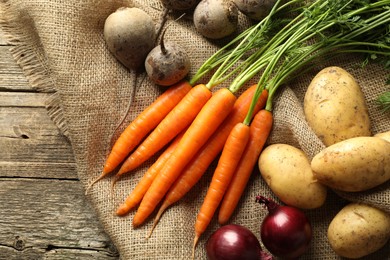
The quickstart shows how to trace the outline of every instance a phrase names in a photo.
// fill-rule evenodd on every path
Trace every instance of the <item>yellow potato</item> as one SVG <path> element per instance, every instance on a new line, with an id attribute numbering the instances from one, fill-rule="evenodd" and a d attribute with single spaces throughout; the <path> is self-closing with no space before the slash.
<path id="1" fill-rule="evenodd" d="M 386 131 L 388 132 L 383 132 L 375 134 L 374 136 L 377 137 L 381 138 L 389 142 L 390 142 L 390 131 Z"/>
<path id="2" fill-rule="evenodd" d="M 355 203 L 351 203 L 343 208 L 334 218 L 329 225 L 327 234 L 330 245 L 338 255 L 349 258 L 360 258 L 376 251 L 383 247 L 390 238 L 390 216 L 386 213 L 378 209 L 363 204 Z"/>
<path id="3" fill-rule="evenodd" d="M 305 117 L 309 125 L 326 146 L 328 146 L 346 139 L 359 136 L 371 136 L 370 125 L 370 120 L 368 114 L 368 110 L 365 99 L 360 87 L 352 75 L 343 69 L 338 67 L 329 67 L 320 71 L 313 79 L 307 89 L 304 99 L 304 109 Z"/>
<path id="4" fill-rule="evenodd" d="M 327 194 L 327 188 L 316 180 L 313 175 L 310 165 L 310 162 L 305 153 L 299 149 L 287 144 L 273 144 L 264 149 L 259 158 L 258 164 L 262 176 L 270 188 L 277 197 L 286 204 L 304 209 L 309 209 L 321 207 L 325 201 Z"/>
<path id="5" fill-rule="evenodd" d="M 355 137 L 343 141 L 330 146 L 315 155 L 311 162 L 311 167 L 316 178 L 322 183 L 334 189 L 351 192 L 367 190 L 383 183 L 390 179 L 390 143 L 380 138 L 374 137 Z"/>

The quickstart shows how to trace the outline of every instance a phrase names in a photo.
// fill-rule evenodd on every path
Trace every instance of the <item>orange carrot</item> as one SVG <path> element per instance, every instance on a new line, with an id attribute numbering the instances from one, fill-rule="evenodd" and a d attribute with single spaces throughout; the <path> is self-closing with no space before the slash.
<path id="1" fill-rule="evenodd" d="M 244 153 L 241 158 L 239 164 L 236 169 L 236 172 L 232 179 L 223 199 L 219 212 L 218 220 L 221 225 L 226 224 L 234 211 L 241 197 L 249 179 L 266 141 L 271 131 L 273 123 L 273 117 L 271 112 L 267 110 L 260 110 L 255 116 L 250 126 L 250 138 Z"/>
<path id="2" fill-rule="evenodd" d="M 174 183 L 167 193 L 154 220 L 153 226 L 150 232 L 152 232 L 165 210 L 170 206 L 178 201 L 198 182 L 212 162 L 222 150 L 230 132 L 236 124 L 243 121 L 247 113 L 255 91 L 257 86 L 258 85 L 253 85 L 243 92 L 237 100 L 230 114 L 219 127 L 216 131 L 185 168 L 179 178 Z M 255 113 L 264 107 L 267 100 L 268 92 L 264 89 L 257 103 L 257 105 L 254 109 Z"/>
<path id="3" fill-rule="evenodd" d="M 250 131 L 250 127 L 243 123 L 238 123 L 232 130 L 226 142 L 214 173 L 208 190 L 198 214 L 195 225 L 195 235 L 193 247 L 193 257 L 195 253 L 195 248 L 200 237 L 204 232 L 211 221 L 221 201 L 233 175 L 249 139 Z"/>
<path id="4" fill-rule="evenodd" d="M 164 151 L 155 162 L 147 171 L 133 190 L 126 199 L 123 204 L 120 205 L 116 212 L 117 215 L 122 216 L 126 214 L 141 202 L 142 199 L 148 188 L 149 188 L 155 177 L 160 170 L 168 159 L 176 147 L 184 133 L 184 131 L 176 137 L 173 141 Z"/>
<path id="5" fill-rule="evenodd" d="M 180 101 L 192 88 L 188 82 L 182 81 L 172 86 L 161 95 L 149 106 L 132 121 L 119 137 L 115 143 L 108 157 L 104 166 L 103 172 L 108 173 L 114 170 L 136 146 L 141 142 L 144 137 L 160 123 L 163 119 Z"/>
<path id="6" fill-rule="evenodd" d="M 206 103 L 193 122 L 183 136 L 178 145 L 164 166 L 156 177 L 151 186 L 146 193 L 133 219 L 133 226 L 137 227 L 142 224 L 153 211 L 157 205 L 165 195 L 169 188 L 181 173 L 184 168 L 201 147 L 206 143 L 208 139 L 232 110 L 236 98 L 232 92 L 226 88 L 222 88 L 215 93 L 210 100 Z"/>
<path id="7" fill-rule="evenodd" d="M 172 86 L 163 93 L 131 122 L 119 137 L 115 143 L 104 165 L 103 172 L 91 185 L 92 185 L 103 178 L 117 167 L 126 157 L 142 140 L 147 134 L 157 126 L 160 122 L 180 101 L 192 88 L 188 82 L 182 81 Z"/>
<path id="8" fill-rule="evenodd" d="M 199 84 L 191 89 L 187 94 L 164 119 L 160 123 L 129 157 L 128 157 L 119 170 L 117 174 L 116 179 L 123 174 L 133 170 L 155 154 L 168 143 L 178 134 L 192 122 L 204 105 L 210 98 L 212 95 L 211 91 L 203 84 Z"/>

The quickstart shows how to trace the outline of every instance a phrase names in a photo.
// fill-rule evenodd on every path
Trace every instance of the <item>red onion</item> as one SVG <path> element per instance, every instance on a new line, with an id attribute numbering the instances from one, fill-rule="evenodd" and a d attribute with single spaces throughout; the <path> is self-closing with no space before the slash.
<path id="1" fill-rule="evenodd" d="M 287 259 L 291 259 L 296 258 L 306 252 L 310 244 L 312 236 L 312 231 L 310 223 L 305 214 L 300 210 L 294 207 L 279 205 L 273 201 L 262 196 L 256 196 L 256 202 L 265 204 L 269 212 L 267 216 L 264 219 L 261 226 L 261 239 L 264 246 L 275 256 Z"/>
<path id="2" fill-rule="evenodd" d="M 261 250 L 260 244 L 257 238 L 250 230 L 243 226 L 234 224 L 230 224 L 221 227 L 212 234 L 209 238 L 206 244 L 206 248 L 207 256 L 209 260 L 269 260 L 273 257 L 268 255 Z"/>

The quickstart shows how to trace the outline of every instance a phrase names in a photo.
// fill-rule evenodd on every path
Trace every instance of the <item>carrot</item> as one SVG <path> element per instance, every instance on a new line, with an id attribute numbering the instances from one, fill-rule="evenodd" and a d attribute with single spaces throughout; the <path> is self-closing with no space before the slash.
<path id="1" fill-rule="evenodd" d="M 219 210 L 218 222 L 223 225 L 227 223 L 238 203 L 241 197 L 253 170 L 271 130 L 273 123 L 273 117 L 271 112 L 265 109 L 258 112 L 255 116 L 250 126 L 250 138 L 244 153 L 241 158 L 239 164 L 236 169 L 236 172 L 225 194 Z"/>
<path id="2" fill-rule="evenodd" d="M 126 160 L 121 167 L 116 175 L 117 179 L 123 174 L 128 172 L 134 169 L 151 157 L 173 139 L 178 134 L 192 122 L 206 102 L 209 100 L 212 94 L 209 88 L 202 84 L 199 84 L 191 89 L 186 95 L 158 125 L 149 135 Z"/>
<path id="3" fill-rule="evenodd" d="M 151 167 L 149 167 L 147 171 L 134 189 L 129 195 L 124 202 L 124 203 L 119 206 L 116 212 L 117 215 L 122 216 L 126 214 L 137 205 L 141 202 L 142 199 L 148 188 L 149 188 L 155 177 L 160 170 L 168 159 L 176 147 L 179 141 L 184 133 L 184 131 L 178 135 L 168 147 L 159 157 Z"/>
<path id="4" fill-rule="evenodd" d="M 236 100 L 235 96 L 230 90 L 223 88 L 215 92 L 215 93 L 210 100 L 206 103 L 193 122 L 183 136 L 178 145 L 164 166 L 156 177 L 151 186 L 146 193 L 133 219 L 133 226 L 136 227 L 142 224 L 146 219 L 154 210 L 157 205 L 162 199 L 170 187 L 180 174 L 185 167 L 200 148 L 206 143 L 208 139 L 214 132 L 231 111 Z"/>
<path id="5" fill-rule="evenodd" d="M 178 201 L 198 182 L 212 162 L 222 150 L 230 132 L 236 124 L 243 121 L 248 110 L 255 91 L 257 86 L 258 85 L 253 85 L 243 92 L 237 100 L 230 114 L 219 127 L 216 131 L 185 168 L 179 178 L 174 183 L 167 193 L 154 220 L 153 226 L 150 233 L 152 233 L 162 215 L 167 208 Z M 268 93 L 265 89 L 261 95 L 254 110 L 257 112 L 264 107 L 267 100 Z"/>
<path id="6" fill-rule="evenodd" d="M 222 199 L 238 164 L 239 160 L 243 153 L 247 142 L 248 142 L 250 133 L 250 127 L 243 123 L 237 123 L 234 127 L 229 135 L 228 139 L 227 139 L 217 166 L 214 173 L 208 190 L 196 219 L 195 228 L 195 235 L 193 247 L 193 258 L 194 260 L 195 248 L 200 237 L 204 232 L 209 224 Z"/>
<path id="7" fill-rule="evenodd" d="M 156 127 L 159 123 L 180 101 L 192 88 L 188 82 L 182 81 L 172 86 L 161 95 L 149 106 L 130 123 L 120 136 L 114 145 L 109 156 L 108 157 L 104 166 L 103 172 L 108 173 L 114 170 L 125 158 L 142 140 L 148 133 Z"/>
<path id="8" fill-rule="evenodd" d="M 117 167 L 126 157 L 142 140 L 149 132 L 157 126 L 160 122 L 180 101 L 192 88 L 188 82 L 182 81 L 172 86 L 163 93 L 131 122 L 119 137 L 115 143 L 104 165 L 103 172 L 91 185 L 92 185 L 103 178 Z"/>

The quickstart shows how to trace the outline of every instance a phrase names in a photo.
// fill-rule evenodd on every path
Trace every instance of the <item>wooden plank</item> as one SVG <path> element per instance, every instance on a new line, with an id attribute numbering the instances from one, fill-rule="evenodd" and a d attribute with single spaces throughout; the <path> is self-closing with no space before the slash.
<path id="1" fill-rule="evenodd" d="M 7 46 L 0 46 L 0 90 L 19 91 L 30 91 L 33 89 L 29 86 L 28 81 L 23 73 L 22 69 L 19 66 L 14 60 L 9 50 L 10 50 L 11 46 L 5 45 Z"/>
<path id="2" fill-rule="evenodd" d="M 7 46 L 0 46 L 0 73 L 5 75 L 14 74 L 18 74 L 22 73 L 22 71 L 20 67 L 14 60 L 10 51 L 10 48 L 13 46 L 9 46 L 5 45 Z"/>
<path id="3" fill-rule="evenodd" d="M 83 189 L 78 179 L 72 149 L 67 139 L 63 136 L 49 117 L 45 108 L 45 99 L 51 94 L 45 93 L 38 93 L 30 87 L 21 69 L 14 60 L 10 52 L 11 46 L 5 41 L 3 33 L 0 28 L 0 213 L 0 259 L 118 259 L 119 255 L 116 249 L 102 228 L 95 213 L 85 198 Z"/>
<path id="4" fill-rule="evenodd" d="M 0 136 L 20 137 L 20 135 L 25 134 L 29 137 L 40 135 L 41 136 L 51 135 L 60 136 L 60 132 L 57 127 L 53 123 L 48 115 L 47 110 L 43 107 L 6 107 L 0 106 Z"/>
<path id="5" fill-rule="evenodd" d="M 47 114 L 47 110 L 43 107 L 4 107 L 0 105 L 0 136 L 5 136 L 10 138 L 14 138 L 35 139 L 41 138 L 45 139 L 48 136 L 60 137 L 62 135 L 59 130 L 55 125 Z"/>
<path id="6" fill-rule="evenodd" d="M 61 133 L 49 117 L 45 108 L 41 106 L 42 102 L 33 98 L 22 95 L 24 99 L 29 100 L 30 105 L 35 105 L 38 107 L 6 107 L 0 106 L 0 148 L 0 176 L 5 177 L 25 177 L 48 178 L 68 178 L 73 179 L 77 178 L 75 170 L 76 167 L 72 150 L 70 143 Z M 17 103 L 20 101 L 10 101 L 7 103 Z M 28 93 L 34 95 L 33 93 Z"/>
<path id="7" fill-rule="evenodd" d="M 44 108 L 45 106 L 45 101 L 49 98 L 51 94 L 49 93 L 26 92 L 0 92 L 0 107 L 40 107 Z"/>
<path id="8" fill-rule="evenodd" d="M 113 259 L 118 257 L 118 253 L 101 227 L 92 208 L 85 200 L 82 187 L 78 181 L 73 181 L 37 179 L 4 179 L 0 180 L 0 212 L 2 212 L 0 220 L 0 256 L 15 256 L 6 259 L 21 259 L 17 257 L 35 256 L 29 259 L 40 259 L 51 254 L 50 259 L 75 259 L 68 256 L 84 256 L 88 259 L 94 259 L 98 257 L 102 259 Z"/>
<path id="9" fill-rule="evenodd" d="M 24 177 L 41 178 L 76 179 L 78 178 L 76 170 L 76 163 L 64 163 L 44 162 L 46 161 L 38 162 L 20 162 L 0 161 L 0 177 L 16 177 L 20 178 Z"/>
<path id="10" fill-rule="evenodd" d="M 7 45 L 7 43 L 4 36 L 4 33 L 1 27 L 0 28 L 0 45 Z"/>
<path id="11" fill-rule="evenodd" d="M 0 259 L 15 260 L 19 260 L 24 259 L 28 260 L 43 259 L 57 260 L 71 259 L 94 260 L 110 260 L 117 259 L 117 254 L 113 254 L 102 251 L 94 250 L 89 250 L 67 249 L 57 249 L 48 250 L 37 248 L 28 248 L 21 251 L 18 251 L 11 247 L 2 247 L 0 244 L 0 256 L 7 256 L 7 258 L 0 258 Z"/>

